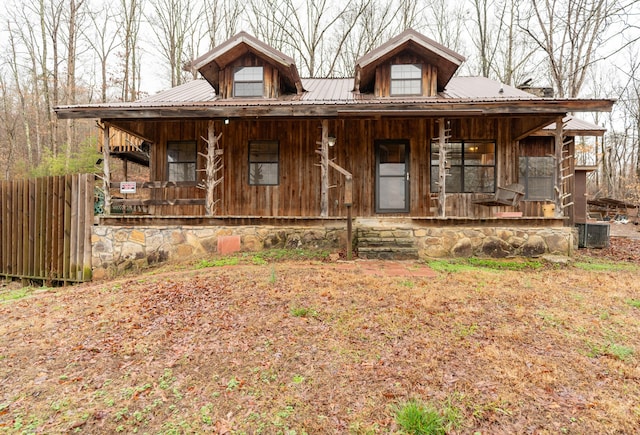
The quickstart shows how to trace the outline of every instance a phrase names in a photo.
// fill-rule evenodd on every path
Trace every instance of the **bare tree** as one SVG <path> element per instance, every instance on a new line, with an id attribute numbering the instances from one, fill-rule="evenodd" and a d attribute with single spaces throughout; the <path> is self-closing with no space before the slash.
<path id="1" fill-rule="evenodd" d="M 69 0 L 68 6 L 67 49 L 67 65 L 66 88 L 66 105 L 72 105 L 76 104 L 77 89 L 76 76 L 76 69 L 78 41 L 78 36 L 80 31 L 82 16 L 82 9 L 84 4 L 84 0 Z M 75 121 L 69 118 L 66 122 L 66 168 L 71 160 L 72 149 L 75 144 Z"/>
<path id="2" fill-rule="evenodd" d="M 51 84 L 49 92 L 46 93 L 51 96 L 50 100 L 51 108 L 58 105 L 60 102 L 59 94 L 60 86 L 60 75 L 59 71 L 60 65 L 60 35 L 62 23 L 63 5 L 63 0 L 49 0 L 48 5 L 41 0 L 40 3 L 43 7 L 40 12 L 42 15 L 41 20 L 44 19 L 45 31 L 43 34 L 43 55 L 41 61 L 43 64 L 42 68 L 43 80 L 49 80 L 48 74 L 51 74 Z M 51 138 L 53 155 L 57 155 L 58 151 L 58 122 L 56 118 L 51 115 L 51 110 L 47 110 L 52 119 L 50 124 L 52 128 Z M 51 70 L 47 67 L 48 57 L 47 43 L 46 38 L 51 40 L 52 55 Z M 47 13 L 47 6 L 50 8 Z"/>
<path id="3" fill-rule="evenodd" d="M 464 31 L 466 26 L 466 22 L 470 20 L 470 11 L 459 3 L 452 3 L 446 0 L 432 0 L 431 7 L 425 11 L 426 17 L 426 27 L 431 34 L 431 37 L 441 44 L 454 51 L 462 53 L 464 50 Z"/>
<path id="4" fill-rule="evenodd" d="M 123 51 L 121 55 L 122 59 L 122 68 L 123 76 L 122 80 L 121 99 L 124 101 L 130 101 L 135 100 L 138 96 L 139 71 L 138 70 L 138 48 L 143 6 L 143 0 L 120 0 L 120 6 L 118 22 L 119 31 L 121 36 Z"/>
<path id="5" fill-rule="evenodd" d="M 477 73 L 485 77 L 490 77 L 498 50 L 498 43 L 503 37 L 505 31 L 504 20 L 507 8 L 503 5 L 499 5 L 493 0 L 472 0 L 473 18 L 474 31 L 470 37 L 477 51 Z M 496 22 L 491 18 L 495 16 L 497 20 Z"/>
<path id="6" fill-rule="evenodd" d="M 282 12 L 280 8 L 280 0 L 251 0 L 250 5 L 250 14 L 253 16 L 248 21 L 251 32 L 254 36 L 275 49 L 282 50 L 284 43 L 285 35 L 282 23 Z"/>
<path id="7" fill-rule="evenodd" d="M 117 38 L 116 29 L 111 25 L 115 17 L 115 14 L 112 9 L 113 7 L 111 3 L 103 3 L 100 8 L 90 12 L 89 17 L 91 21 L 90 31 L 85 31 L 84 36 L 87 42 L 91 47 L 99 62 L 101 82 L 100 85 L 100 102 L 107 102 L 108 78 L 108 69 L 110 57 L 116 49 L 122 45 L 122 41 Z"/>
<path id="8" fill-rule="evenodd" d="M 189 56 L 186 51 L 189 39 L 192 38 L 195 27 L 195 17 L 199 11 L 194 10 L 194 2 L 187 0 L 156 0 L 152 2 L 153 8 L 153 14 L 149 15 L 148 19 L 159 44 L 160 52 L 167 62 L 169 67 L 172 87 L 184 83 L 186 79 L 183 75 L 183 64 Z"/>
<path id="9" fill-rule="evenodd" d="M 204 17 L 203 23 L 205 27 L 208 41 L 208 48 L 210 49 L 222 42 L 228 39 L 237 33 L 240 23 L 240 19 L 246 8 L 246 5 L 238 0 L 203 0 L 202 16 Z"/>
<path id="10" fill-rule="evenodd" d="M 398 0 L 396 17 L 397 21 L 396 33 L 400 33 L 408 28 L 419 29 L 423 27 L 423 19 L 425 11 L 429 8 L 429 2 L 412 1 Z"/>
<path id="11" fill-rule="evenodd" d="M 339 51 L 338 55 L 339 59 L 333 72 L 339 75 L 349 76 L 353 74 L 356 59 L 374 49 L 408 28 L 416 28 L 421 27 L 426 7 L 418 8 L 418 3 L 410 3 L 401 1 L 397 2 L 393 0 L 379 1 L 370 1 L 364 1 L 357 7 L 341 16 L 336 25 L 336 34 L 344 37 L 344 41 L 338 47 Z"/>
<path id="12" fill-rule="evenodd" d="M 280 16 L 278 21 L 272 24 L 277 24 L 285 39 L 283 45 L 293 51 L 293 57 L 303 68 L 303 74 L 311 77 L 332 76 L 341 49 L 359 16 L 363 13 L 368 2 L 364 1 L 352 3 L 348 2 L 332 4 L 329 0 L 307 0 L 300 2 L 293 0 L 284 0 L 279 11 Z M 344 32 L 332 45 L 328 43 L 331 32 L 336 31 L 336 22 L 347 17 L 351 17 L 351 27 L 343 27 Z"/>
<path id="13" fill-rule="evenodd" d="M 8 25 L 9 33 L 9 38 L 12 61 L 8 62 L 12 71 L 15 90 L 18 97 L 24 133 L 24 138 L 27 151 L 27 163 L 31 159 L 32 155 L 31 131 L 30 118 L 28 115 L 29 108 L 27 102 L 26 92 L 23 88 L 17 61 L 18 57 L 17 51 L 18 49 L 14 34 L 11 24 Z"/>
<path id="14" fill-rule="evenodd" d="M 615 36 L 610 32 L 613 23 L 622 18 L 631 3 L 612 0 L 531 0 L 530 13 L 522 14 L 519 25 L 546 55 L 550 75 L 559 97 L 577 97 L 584 83 L 591 65 L 610 54 L 598 53 L 601 48 Z"/>
<path id="15" fill-rule="evenodd" d="M 4 69 L 0 74 L 0 85 L 1 101 L 2 107 L 0 113 L 0 121 L 2 129 L 0 132 L 0 157 L 4 165 L 3 175 L 5 180 L 11 179 L 11 171 L 18 134 L 18 128 L 19 120 L 14 105 L 13 92 L 6 80 L 4 76 Z"/>

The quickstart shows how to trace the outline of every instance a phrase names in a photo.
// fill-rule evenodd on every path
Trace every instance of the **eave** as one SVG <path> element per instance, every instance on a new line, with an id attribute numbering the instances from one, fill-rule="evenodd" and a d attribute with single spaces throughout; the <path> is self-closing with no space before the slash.
<path id="1" fill-rule="evenodd" d="M 83 118 L 118 119 L 242 118 L 250 117 L 273 118 L 294 118 L 307 117 L 334 118 L 344 116 L 356 117 L 387 116 L 407 117 L 422 116 L 449 116 L 453 113 L 472 116 L 493 115 L 537 115 L 560 114 L 571 112 L 611 112 L 615 99 L 565 99 L 561 100 L 547 99 L 499 99 L 487 101 L 459 100 L 450 101 L 426 99 L 412 101 L 365 100 L 345 102 L 282 101 L 275 100 L 238 103 L 222 100 L 203 103 L 179 104 L 147 104 L 133 103 L 93 105 L 60 106 L 53 109 L 60 119 L 79 119 Z"/>

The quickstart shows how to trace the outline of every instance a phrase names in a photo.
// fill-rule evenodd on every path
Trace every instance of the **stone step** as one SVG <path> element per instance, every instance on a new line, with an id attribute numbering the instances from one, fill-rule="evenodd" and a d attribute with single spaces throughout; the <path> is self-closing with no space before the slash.
<path id="1" fill-rule="evenodd" d="M 414 246 L 414 238 L 406 238 L 384 237 L 358 237 L 358 246 L 371 247 L 397 246 L 400 247 L 410 247 Z"/>
<path id="2" fill-rule="evenodd" d="M 414 260 L 419 259 L 418 250 L 412 247 L 399 247 L 395 246 L 389 247 L 390 246 L 382 247 L 366 247 L 358 246 L 358 257 L 366 259 L 404 260 Z"/>

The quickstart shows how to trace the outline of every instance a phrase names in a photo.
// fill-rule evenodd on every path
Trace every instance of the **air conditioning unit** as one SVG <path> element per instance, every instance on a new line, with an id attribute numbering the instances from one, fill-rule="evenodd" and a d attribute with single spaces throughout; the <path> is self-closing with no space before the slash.
<path id="1" fill-rule="evenodd" d="M 608 223 L 580 223 L 576 225 L 578 229 L 578 248 L 605 248 L 609 246 L 610 226 Z"/>

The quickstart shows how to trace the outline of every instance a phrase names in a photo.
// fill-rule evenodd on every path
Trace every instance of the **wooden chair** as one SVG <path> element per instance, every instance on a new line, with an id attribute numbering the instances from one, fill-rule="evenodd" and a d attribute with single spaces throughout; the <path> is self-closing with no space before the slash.
<path id="1" fill-rule="evenodd" d="M 523 185 L 515 183 L 504 187 L 497 187 L 495 194 L 491 197 L 473 200 L 472 203 L 479 205 L 490 207 L 499 206 L 506 206 L 519 207 L 519 202 L 524 196 L 525 190 Z"/>

